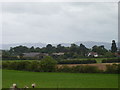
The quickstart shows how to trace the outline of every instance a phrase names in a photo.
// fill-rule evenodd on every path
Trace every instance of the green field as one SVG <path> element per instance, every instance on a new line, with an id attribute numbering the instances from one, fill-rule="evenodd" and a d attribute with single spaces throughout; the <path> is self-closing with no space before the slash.
<path id="1" fill-rule="evenodd" d="M 79 73 L 49 73 L 33 72 L 21 71 L 7 70 L 3 70 L 3 79 L 2 77 L 3 81 L 2 82 L 3 88 L 8 88 L 14 83 L 15 83 L 19 86 L 17 87 L 21 87 L 21 88 L 25 86 L 26 85 L 30 87 L 32 83 L 36 83 L 36 88 L 117 88 L 118 86 L 118 75 L 116 74 L 95 74 Z"/>

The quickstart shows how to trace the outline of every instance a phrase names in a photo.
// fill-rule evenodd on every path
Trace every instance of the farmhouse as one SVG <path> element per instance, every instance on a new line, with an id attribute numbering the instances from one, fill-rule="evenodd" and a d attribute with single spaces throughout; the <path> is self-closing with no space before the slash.
<path id="1" fill-rule="evenodd" d="M 97 57 L 98 57 L 98 53 L 94 52 L 90 52 L 89 51 L 88 56 Z"/>
<path id="2" fill-rule="evenodd" d="M 28 53 L 23 53 L 23 58 L 32 58 L 41 59 L 45 56 L 47 56 L 49 55 L 45 53 L 41 53 L 32 52 Z"/>

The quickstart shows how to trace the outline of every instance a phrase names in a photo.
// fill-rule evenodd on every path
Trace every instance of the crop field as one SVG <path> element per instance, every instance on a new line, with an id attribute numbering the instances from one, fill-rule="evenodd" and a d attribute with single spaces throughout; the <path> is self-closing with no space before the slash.
<path id="1" fill-rule="evenodd" d="M 47 73 L 43 72 L 31 72 L 23 71 L 7 70 L 3 70 L 2 73 L 3 77 L 2 78 L 2 87 L 4 88 L 8 88 L 14 83 L 15 83 L 19 86 L 17 87 L 23 88 L 26 84 L 29 87 L 31 87 L 31 84 L 34 83 L 36 84 L 36 88 L 117 88 L 118 86 L 118 75 L 116 74 L 92 74 L 88 73 L 90 74 L 84 73 L 56 73 L 48 72 L 50 73 L 46 72 Z"/>

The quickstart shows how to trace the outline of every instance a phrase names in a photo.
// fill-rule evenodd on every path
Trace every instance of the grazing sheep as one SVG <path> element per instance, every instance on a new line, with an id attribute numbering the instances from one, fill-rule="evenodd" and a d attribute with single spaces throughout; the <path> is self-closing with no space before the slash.
<path id="1" fill-rule="evenodd" d="M 17 90 L 17 84 L 14 83 L 12 86 L 13 87 L 9 87 L 12 89 L 9 90 Z"/>
<path id="2" fill-rule="evenodd" d="M 13 88 L 17 88 L 17 85 L 15 84 L 13 84 Z"/>
<path id="3" fill-rule="evenodd" d="M 17 84 L 14 83 L 11 88 L 17 88 Z"/>
<path id="4" fill-rule="evenodd" d="M 26 88 L 30 88 L 27 86 L 23 87 Z"/>
<path id="5" fill-rule="evenodd" d="M 35 86 L 35 83 L 31 85 L 33 89 L 34 87 L 35 89 L 36 84 Z"/>

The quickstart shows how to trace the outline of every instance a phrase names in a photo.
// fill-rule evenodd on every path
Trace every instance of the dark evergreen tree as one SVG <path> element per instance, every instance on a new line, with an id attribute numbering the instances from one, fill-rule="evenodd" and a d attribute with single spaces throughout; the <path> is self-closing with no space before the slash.
<path id="1" fill-rule="evenodd" d="M 84 46 L 86 45 L 80 44 L 78 51 L 78 52 L 81 56 L 85 56 L 88 52 L 89 49 Z"/>
<path id="2" fill-rule="evenodd" d="M 117 48 L 115 40 L 112 40 L 111 52 L 114 53 L 117 51 Z"/>
<path id="3" fill-rule="evenodd" d="M 35 52 L 34 46 L 33 46 L 30 48 L 30 52 Z"/>

